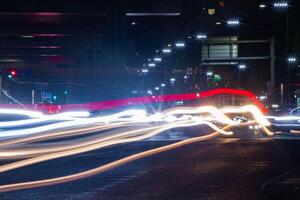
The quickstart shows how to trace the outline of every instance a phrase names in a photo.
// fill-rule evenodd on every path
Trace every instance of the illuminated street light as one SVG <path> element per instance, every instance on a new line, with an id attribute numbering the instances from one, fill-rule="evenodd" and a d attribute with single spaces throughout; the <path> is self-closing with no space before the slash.
<path id="1" fill-rule="evenodd" d="M 165 53 L 171 53 L 171 49 L 163 49 L 162 52 Z"/>
<path id="2" fill-rule="evenodd" d="M 155 90 L 159 90 L 160 88 L 159 87 L 155 87 Z"/>
<path id="3" fill-rule="evenodd" d="M 131 22 L 132 27 L 133 26 L 136 25 L 136 22 Z"/>
<path id="4" fill-rule="evenodd" d="M 153 94 L 152 91 L 153 90 L 148 90 L 147 93 L 151 95 Z"/>
<path id="5" fill-rule="evenodd" d="M 188 76 L 186 75 L 185 74 L 184 79 L 188 79 Z"/>
<path id="6" fill-rule="evenodd" d="M 163 60 L 159 57 L 155 57 L 154 60 L 156 62 L 161 62 Z"/>
<path id="7" fill-rule="evenodd" d="M 259 3 L 259 8 L 263 9 L 267 7 L 266 4 L 262 3 L 260 5 Z"/>
<path id="8" fill-rule="evenodd" d="M 155 67 L 157 65 L 154 63 L 149 63 L 148 66 L 151 67 Z"/>
<path id="9" fill-rule="evenodd" d="M 213 72 L 211 71 L 209 71 L 205 74 L 208 76 L 212 76 L 213 74 Z"/>
<path id="10" fill-rule="evenodd" d="M 174 78 L 170 78 L 170 82 L 173 83 L 177 80 Z"/>
<path id="11" fill-rule="evenodd" d="M 289 63 L 295 63 L 297 60 L 297 58 L 295 57 L 289 57 L 288 60 Z"/>
<path id="12" fill-rule="evenodd" d="M 246 65 L 244 64 L 239 64 L 239 69 L 241 70 L 246 69 Z"/>
<path id="13" fill-rule="evenodd" d="M 199 34 L 195 37 L 200 40 L 202 39 L 206 39 L 207 37 L 208 36 L 203 34 Z"/>
<path id="14" fill-rule="evenodd" d="M 165 87 L 166 85 L 167 84 L 163 83 L 162 82 L 161 87 Z"/>
<path id="15" fill-rule="evenodd" d="M 227 21 L 227 25 L 232 26 L 238 26 L 240 23 L 240 21 L 236 19 L 231 19 Z"/>
<path id="16" fill-rule="evenodd" d="M 32 35 L 23 35 L 20 37 L 25 38 L 34 38 L 34 36 Z"/>
<path id="17" fill-rule="evenodd" d="M 185 43 L 181 42 L 177 43 L 174 45 L 177 47 L 185 47 Z"/>
<path id="18" fill-rule="evenodd" d="M 147 69 L 142 69 L 141 72 L 144 73 L 148 73 L 150 71 Z"/>
<path id="19" fill-rule="evenodd" d="M 216 25 L 221 25 L 222 24 L 219 20 L 218 22 L 217 20 Z"/>
<path id="20" fill-rule="evenodd" d="M 287 1 L 280 1 L 273 3 L 274 8 L 280 9 L 284 9 L 288 7 L 289 5 Z"/>

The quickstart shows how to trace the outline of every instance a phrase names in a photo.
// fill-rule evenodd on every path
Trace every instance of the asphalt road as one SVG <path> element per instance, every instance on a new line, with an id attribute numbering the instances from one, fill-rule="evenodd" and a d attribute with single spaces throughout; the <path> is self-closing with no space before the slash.
<path id="1" fill-rule="evenodd" d="M 203 199 L 207 200 L 222 199 L 238 200 L 257 199 L 266 199 L 261 189 L 265 182 L 290 170 L 300 166 L 300 140 L 258 139 L 232 139 L 220 138 L 215 140 L 202 142 L 140 160 L 115 169 L 106 173 L 82 180 L 65 184 L 34 189 L 10 192 L 0 194 L 0 200 L 13 199 L 98 199 L 104 200 L 121 199 Z M 86 170 L 131 154 L 166 144 L 175 141 L 146 141 L 123 145 L 48 162 L 5 173 L 0 175 L 0 184 L 34 180 L 69 174 Z"/>

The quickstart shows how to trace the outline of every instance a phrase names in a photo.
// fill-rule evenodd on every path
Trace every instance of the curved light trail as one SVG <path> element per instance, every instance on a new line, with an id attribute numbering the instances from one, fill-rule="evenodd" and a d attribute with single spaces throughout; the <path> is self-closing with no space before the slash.
<path id="1" fill-rule="evenodd" d="M 268 112 L 267 108 L 257 99 L 257 96 L 250 91 L 246 90 L 233 89 L 229 88 L 219 88 L 201 92 L 182 94 L 170 94 L 155 96 L 148 96 L 132 98 L 119 99 L 115 100 L 111 100 L 100 102 L 95 102 L 80 104 L 66 104 L 60 106 L 59 110 L 65 112 L 65 111 L 84 110 L 93 111 L 111 109 L 121 107 L 137 105 L 142 105 L 154 103 L 172 102 L 202 99 L 219 95 L 232 95 L 237 96 L 244 97 L 248 99 L 250 103 L 256 106 L 264 113 Z M 19 104 L 0 104 L 0 107 L 11 108 L 19 108 Z M 28 109 L 32 110 L 36 109 L 33 105 L 23 105 Z M 52 109 L 53 105 L 48 106 L 44 105 L 44 109 L 48 110 Z"/>
<path id="2" fill-rule="evenodd" d="M 22 120 L 8 123 L 14 124 L 18 124 L 11 127 L 1 122 L 2 128 L 0 132 L 0 159 L 5 160 L 23 159 L 0 166 L 0 173 L 2 173 L 38 163 L 92 151 L 113 145 L 135 142 L 149 138 L 175 128 L 206 126 L 215 131 L 210 134 L 188 139 L 172 144 L 135 154 L 81 173 L 60 177 L 36 181 L 4 185 L 0 186 L 0 192 L 11 191 L 21 189 L 31 188 L 67 182 L 95 175 L 136 160 L 193 143 L 213 138 L 222 135 L 231 135 L 234 133 L 228 130 L 234 127 L 247 126 L 253 125 L 260 128 L 262 132 L 269 136 L 273 134 L 267 127 L 271 125 L 258 107 L 251 105 L 238 107 L 227 107 L 219 109 L 212 106 L 188 107 L 179 107 L 166 110 L 159 113 L 148 114 L 143 110 L 129 110 L 112 115 L 104 116 L 88 117 L 88 113 L 63 113 L 46 117 L 42 114 L 26 113 L 33 118 L 27 120 L 38 120 L 29 122 Z M 249 114 L 253 117 L 245 122 L 234 120 L 231 115 Z M 14 114 L 19 115 L 24 113 L 14 110 L 9 114 Z M 44 120 L 51 124 L 41 125 L 39 120 Z M 25 128 L 29 124 L 34 127 Z"/>

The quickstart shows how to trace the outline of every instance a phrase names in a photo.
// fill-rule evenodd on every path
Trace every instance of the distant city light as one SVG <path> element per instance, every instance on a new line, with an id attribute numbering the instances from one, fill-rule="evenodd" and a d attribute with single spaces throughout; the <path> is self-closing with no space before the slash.
<path id="1" fill-rule="evenodd" d="M 159 87 L 155 87 L 155 90 L 159 90 L 160 88 Z"/>
<path id="2" fill-rule="evenodd" d="M 185 74 L 184 79 L 188 79 L 188 76 L 186 75 Z"/>
<path id="3" fill-rule="evenodd" d="M 159 62 L 163 61 L 162 60 L 162 58 L 158 57 L 156 57 L 155 56 L 154 61 Z"/>
<path id="4" fill-rule="evenodd" d="M 289 57 L 288 60 L 288 62 L 293 63 L 297 61 L 297 58 L 293 57 Z"/>
<path id="5" fill-rule="evenodd" d="M 149 61 L 151 61 L 150 57 L 148 60 Z"/>
<path id="6" fill-rule="evenodd" d="M 13 77 L 10 73 L 8 76 L 9 80 L 10 79 Z"/>
<path id="7" fill-rule="evenodd" d="M 151 95 L 153 94 L 152 91 L 153 90 L 148 90 L 147 93 Z"/>
<path id="8" fill-rule="evenodd" d="M 159 53 L 159 50 L 154 51 L 157 53 Z"/>
<path id="9" fill-rule="evenodd" d="M 209 71 L 205 74 L 208 76 L 212 76 L 213 74 L 213 72 Z"/>
<path id="10" fill-rule="evenodd" d="M 150 71 L 147 69 L 142 69 L 142 71 L 141 69 L 142 73 L 148 73 Z"/>
<path id="11" fill-rule="evenodd" d="M 246 65 L 244 64 L 239 64 L 239 69 L 244 70 L 242 69 L 246 69 Z"/>
<path id="12" fill-rule="evenodd" d="M 165 87 L 166 85 L 167 84 L 163 83 L 162 82 L 161 87 Z"/>
<path id="13" fill-rule="evenodd" d="M 53 98 L 55 100 L 57 100 L 57 96 L 54 95 Z"/>
<path id="14" fill-rule="evenodd" d="M 171 53 L 171 49 L 163 49 L 163 51 L 162 49 L 163 53 Z"/>
<path id="15" fill-rule="evenodd" d="M 136 22 L 131 22 L 132 27 L 133 26 L 136 25 Z"/>
<path id="16" fill-rule="evenodd" d="M 218 22 L 217 20 L 216 25 L 221 25 L 222 24 L 219 20 Z"/>
<path id="17" fill-rule="evenodd" d="M 181 43 L 176 43 L 175 46 L 178 47 L 185 47 L 185 43 L 179 42 Z"/>
<path id="18" fill-rule="evenodd" d="M 227 25 L 232 26 L 236 26 L 240 24 L 240 21 L 235 19 L 232 19 L 227 21 Z"/>
<path id="19" fill-rule="evenodd" d="M 170 47 L 173 45 L 169 44 L 166 46 Z"/>
<path id="20" fill-rule="evenodd" d="M 157 65 L 154 63 L 149 63 L 148 66 L 151 67 L 155 67 Z"/>
<path id="21" fill-rule="evenodd" d="M 273 2 L 273 6 L 276 8 L 287 8 L 289 5 L 287 1 L 279 1 L 274 3 Z"/>
<path id="22" fill-rule="evenodd" d="M 170 78 L 170 82 L 173 83 L 177 80 L 174 78 Z"/>
<path id="23" fill-rule="evenodd" d="M 195 37 L 198 39 L 206 39 L 207 37 L 208 36 L 203 34 L 199 34 Z"/>
<path id="24" fill-rule="evenodd" d="M 64 91 L 64 94 L 67 95 L 68 93 L 68 91 Z"/>

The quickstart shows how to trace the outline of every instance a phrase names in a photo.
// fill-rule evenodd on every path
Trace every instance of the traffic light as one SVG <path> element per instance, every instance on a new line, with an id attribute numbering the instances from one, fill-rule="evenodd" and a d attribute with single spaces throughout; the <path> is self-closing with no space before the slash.
<path id="1" fill-rule="evenodd" d="M 16 70 L 10 70 L 9 75 L 10 73 L 11 77 L 15 77 L 17 74 Z"/>
<path id="2" fill-rule="evenodd" d="M 10 79 L 16 76 L 17 74 L 16 70 L 10 70 L 8 74 L 8 78 Z"/>

